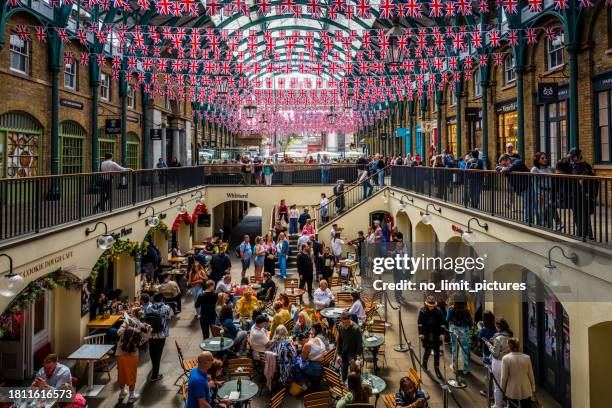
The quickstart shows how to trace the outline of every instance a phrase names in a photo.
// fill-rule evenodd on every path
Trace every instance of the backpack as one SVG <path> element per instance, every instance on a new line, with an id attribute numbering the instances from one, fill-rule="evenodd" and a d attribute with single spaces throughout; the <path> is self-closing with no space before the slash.
<path id="1" fill-rule="evenodd" d="M 131 324 L 129 324 L 123 333 L 119 343 L 121 350 L 128 353 L 132 353 L 136 351 L 146 341 L 146 337 L 139 326 Z"/>
<path id="2" fill-rule="evenodd" d="M 469 160 L 466 167 L 468 169 L 478 170 L 479 168 L 479 159 L 473 158 Z"/>
<path id="3" fill-rule="evenodd" d="M 146 323 L 150 325 L 152 329 L 152 333 L 161 333 L 163 329 L 163 321 L 159 310 L 151 306 L 145 314 L 144 319 Z"/>
<path id="4" fill-rule="evenodd" d="M 400 157 L 399 156 L 396 160 L 396 163 L 394 164 L 399 165 L 403 165 L 403 159 Z"/>

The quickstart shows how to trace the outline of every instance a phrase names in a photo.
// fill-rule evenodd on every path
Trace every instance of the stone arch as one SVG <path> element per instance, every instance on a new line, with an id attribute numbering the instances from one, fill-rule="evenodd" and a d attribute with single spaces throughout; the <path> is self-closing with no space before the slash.
<path id="1" fill-rule="evenodd" d="M 412 242 L 412 224 L 408 214 L 404 211 L 399 210 L 395 216 L 395 225 L 397 226 L 399 231 L 403 233 L 404 239 L 404 243 L 408 243 Z"/>
<path id="2" fill-rule="evenodd" d="M 262 208 L 261 225 L 261 232 L 257 235 L 261 235 L 271 227 L 271 214 L 265 214 L 265 207 L 250 200 L 230 199 L 218 203 L 209 210 L 212 216 L 211 225 L 211 234 L 217 234 L 220 229 L 224 229 L 224 233 L 229 233 L 226 231 L 228 216 L 229 218 L 229 223 L 233 224 L 240 221 L 239 215 L 235 212 L 239 210 L 243 214 L 248 213 L 249 208 L 254 207 Z M 230 225 L 232 228 L 234 225 Z"/>
<path id="3" fill-rule="evenodd" d="M 6 162 L 0 169 L 0 177 L 16 178 L 19 177 L 36 176 L 40 174 L 42 157 L 43 156 L 41 150 L 42 146 L 43 128 L 39 121 L 29 113 L 22 111 L 10 111 L 0 115 L 0 144 L 5 145 Z"/>
<path id="4" fill-rule="evenodd" d="M 612 321 L 607 321 L 592 325 L 588 329 L 589 375 L 590 391 L 590 406 L 594 408 L 603 408 L 609 406 L 609 391 L 610 387 L 609 376 L 609 369 L 612 365 L 612 354 L 609 349 L 609 339 L 612 338 Z"/>
<path id="5" fill-rule="evenodd" d="M 77 122 L 70 120 L 65 120 L 60 123 L 60 168 L 62 174 L 68 174 L 81 173 L 85 167 L 85 158 L 87 154 L 87 131 Z"/>
<path id="6" fill-rule="evenodd" d="M 541 13 L 531 22 L 530 27 L 551 26 L 551 25 L 560 27 L 566 37 L 565 40 L 567 43 L 567 35 L 562 17 L 555 12 L 547 11 L 548 12 Z M 537 32 L 537 41 L 534 46 L 524 47 L 525 56 L 525 65 L 536 65 L 536 53 L 542 51 L 541 47 L 539 46 L 544 36 L 543 31 L 539 30 Z M 543 46 L 547 46 L 542 42 Z"/>

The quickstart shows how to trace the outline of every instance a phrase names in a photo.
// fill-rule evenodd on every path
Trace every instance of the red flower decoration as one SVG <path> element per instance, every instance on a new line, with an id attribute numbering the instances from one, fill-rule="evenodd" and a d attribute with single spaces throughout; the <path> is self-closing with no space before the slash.
<path id="1" fill-rule="evenodd" d="M 187 212 L 181 214 L 179 214 L 174 221 L 171 230 L 174 234 L 178 231 L 180 224 L 184 223 L 188 225 L 192 223 L 191 218 Z"/>

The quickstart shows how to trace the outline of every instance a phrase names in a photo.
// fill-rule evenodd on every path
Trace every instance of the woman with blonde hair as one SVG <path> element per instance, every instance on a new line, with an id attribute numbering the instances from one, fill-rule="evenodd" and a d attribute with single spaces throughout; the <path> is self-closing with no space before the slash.
<path id="1" fill-rule="evenodd" d="M 255 259 L 254 258 L 255 270 L 255 276 L 262 276 L 263 266 L 264 268 L 266 250 L 265 245 L 262 241 L 263 241 L 261 236 L 257 236 L 255 239 L 254 255 Z"/>
<path id="2" fill-rule="evenodd" d="M 283 324 L 277 326 L 274 332 L 270 349 L 273 352 L 278 356 L 279 372 L 279 382 L 284 386 L 290 386 L 292 379 L 292 371 L 294 362 L 297 355 L 297 352 L 290 340 L 287 328 Z"/>
<path id="3" fill-rule="evenodd" d="M 300 334 L 308 335 L 310 331 L 312 326 L 312 322 L 309 316 L 305 311 L 301 311 L 298 315 L 297 320 L 292 331 L 292 335 L 296 337 Z"/>

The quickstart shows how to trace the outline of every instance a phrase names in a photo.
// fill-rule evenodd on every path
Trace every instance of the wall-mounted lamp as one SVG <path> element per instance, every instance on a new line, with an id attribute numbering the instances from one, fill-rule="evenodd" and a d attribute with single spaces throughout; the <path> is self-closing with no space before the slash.
<path id="1" fill-rule="evenodd" d="M 7 254 L 2 253 L 0 257 L 6 257 L 9 261 L 9 271 L 7 275 L 0 279 L 0 295 L 6 297 L 12 297 L 19 293 L 23 288 L 25 284 L 24 278 L 18 274 L 14 274 L 13 269 L 13 261 L 11 257 Z"/>
<path id="2" fill-rule="evenodd" d="M 473 246 L 474 242 L 474 234 L 470 227 L 472 221 L 475 221 L 479 227 L 483 228 L 486 231 L 488 231 L 488 224 L 485 222 L 481 223 L 476 217 L 473 217 L 468 220 L 467 229 L 462 235 L 462 239 L 463 243 L 469 246 Z"/>
<path id="3" fill-rule="evenodd" d="M 184 204 L 184 199 L 183 201 L 182 197 L 178 197 L 175 199 L 170 201 L 170 205 L 172 205 L 175 203 L 180 200 L 180 205 L 178 208 L 178 212 L 181 214 L 187 212 L 187 208 Z"/>
<path id="4" fill-rule="evenodd" d="M 108 232 L 108 227 L 105 222 L 99 221 L 101 222 L 97 222 L 93 228 L 86 228 L 85 235 L 88 236 L 92 233 L 97 229 L 98 225 L 104 225 L 105 229 L 104 233 L 97 238 L 97 244 L 98 248 L 105 250 L 109 249 L 115 242 L 115 238 L 110 234 Z"/>
<path id="5" fill-rule="evenodd" d="M 197 196 L 196 203 L 199 204 L 203 204 L 204 202 L 203 195 L 201 191 L 197 191 L 197 192 L 191 194 L 191 197 Z"/>
<path id="6" fill-rule="evenodd" d="M 563 257 L 569 260 L 574 264 L 577 264 L 578 260 L 578 256 L 575 252 L 571 252 L 568 254 L 566 254 L 563 248 L 557 245 L 550 247 L 548 254 L 548 261 L 543 268 L 544 272 L 552 275 L 556 268 L 556 266 L 552 264 L 552 259 L 551 254 L 554 249 L 560 250 Z M 558 281 L 551 281 L 551 286 L 558 286 Z"/>
<path id="7" fill-rule="evenodd" d="M 155 210 L 152 206 L 148 206 L 143 210 L 138 212 L 139 217 L 146 213 L 148 209 L 152 209 L 152 215 L 147 218 L 145 222 L 146 226 L 149 227 L 156 227 L 159 225 L 160 221 L 159 217 L 155 214 Z"/>
<path id="8" fill-rule="evenodd" d="M 422 223 L 426 225 L 430 225 L 432 221 L 432 218 L 429 212 L 429 208 L 432 207 L 434 211 L 436 211 L 441 214 L 441 208 L 432 203 L 431 203 L 426 206 L 425 213 L 422 217 Z"/>
<path id="9" fill-rule="evenodd" d="M 409 203 L 414 204 L 414 199 L 404 194 L 400 197 L 400 205 L 399 203 L 400 210 L 401 212 L 405 212 L 406 204 Z M 404 202 L 404 197 L 406 198 L 406 202 Z"/>

